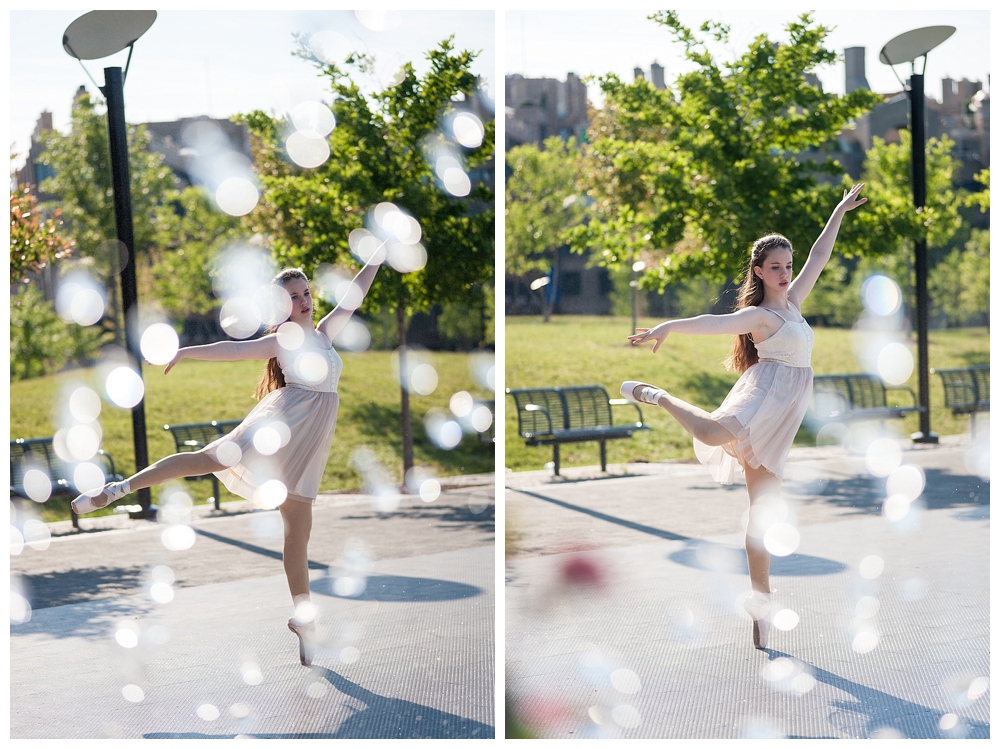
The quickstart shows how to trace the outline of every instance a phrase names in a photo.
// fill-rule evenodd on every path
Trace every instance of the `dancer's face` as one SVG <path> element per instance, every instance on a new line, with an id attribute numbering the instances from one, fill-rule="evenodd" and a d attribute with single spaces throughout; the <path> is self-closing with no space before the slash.
<path id="1" fill-rule="evenodd" d="M 291 298 L 292 304 L 289 320 L 301 324 L 311 324 L 312 320 L 313 301 L 308 282 L 302 279 L 291 279 L 282 285 Z"/>
<path id="2" fill-rule="evenodd" d="M 776 292 L 786 292 L 792 280 L 792 254 L 790 250 L 783 248 L 776 248 L 771 251 L 760 265 L 754 267 L 754 272 L 762 281 L 766 289 Z"/>

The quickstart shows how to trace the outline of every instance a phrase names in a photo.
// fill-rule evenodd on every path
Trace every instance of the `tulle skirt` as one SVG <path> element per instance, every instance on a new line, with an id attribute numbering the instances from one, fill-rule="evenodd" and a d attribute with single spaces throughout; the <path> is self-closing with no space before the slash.
<path id="1" fill-rule="evenodd" d="M 214 473 L 230 492 L 249 500 L 257 507 L 276 507 L 284 498 L 313 503 L 318 492 L 333 442 L 340 396 L 335 392 L 319 392 L 290 385 L 273 391 L 263 398 L 237 428 L 205 447 L 205 453 L 227 468 Z"/>
<path id="2" fill-rule="evenodd" d="M 699 461 L 708 467 L 713 479 L 722 484 L 732 484 L 743 462 L 755 469 L 762 466 L 780 478 L 783 474 L 786 460 L 795 435 L 807 411 L 811 394 L 813 375 L 811 367 L 794 367 L 774 361 L 760 361 L 745 371 L 717 410 L 712 413 L 713 417 L 733 435 L 733 441 L 720 446 L 709 446 L 694 439 L 694 450 Z"/>

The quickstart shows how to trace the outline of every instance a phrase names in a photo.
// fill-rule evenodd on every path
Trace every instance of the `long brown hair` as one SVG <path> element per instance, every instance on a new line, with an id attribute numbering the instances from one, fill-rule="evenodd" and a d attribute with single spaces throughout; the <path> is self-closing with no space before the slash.
<path id="1" fill-rule="evenodd" d="M 254 396 L 258 401 L 271 392 L 275 390 L 286 386 L 285 378 L 275 356 L 267 361 L 262 378 L 257 387 Z M 272 284 L 283 285 L 292 279 L 309 280 L 300 268 L 286 268 L 272 279 Z M 266 327 L 265 334 L 270 334 L 276 332 L 278 325 Z"/>
<path id="2" fill-rule="evenodd" d="M 757 240 L 752 248 L 742 283 L 738 291 L 735 310 L 739 310 L 751 306 L 759 306 L 764 298 L 764 282 L 754 273 L 753 268 L 762 266 L 769 254 L 775 249 L 785 249 L 792 251 L 791 242 L 781 234 L 769 234 Z M 730 355 L 725 361 L 726 368 L 743 372 L 760 360 L 750 333 L 735 336 Z"/>

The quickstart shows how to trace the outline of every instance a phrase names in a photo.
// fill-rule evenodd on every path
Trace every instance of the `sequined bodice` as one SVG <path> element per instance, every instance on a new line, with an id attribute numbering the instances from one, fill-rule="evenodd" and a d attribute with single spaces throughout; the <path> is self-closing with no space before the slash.
<path id="1" fill-rule="evenodd" d="M 760 361 L 774 361 L 795 367 L 811 367 L 811 353 L 814 341 L 814 335 L 811 329 L 804 319 L 800 321 L 793 321 L 782 318 L 783 323 L 773 335 L 759 343 L 755 343 Z"/>
<path id="2" fill-rule="evenodd" d="M 283 350 L 279 353 L 278 362 L 282 370 L 287 386 L 294 386 L 320 392 L 337 392 L 343 365 L 342 359 L 332 345 L 327 350 L 317 346 L 304 345 L 292 351 Z"/>

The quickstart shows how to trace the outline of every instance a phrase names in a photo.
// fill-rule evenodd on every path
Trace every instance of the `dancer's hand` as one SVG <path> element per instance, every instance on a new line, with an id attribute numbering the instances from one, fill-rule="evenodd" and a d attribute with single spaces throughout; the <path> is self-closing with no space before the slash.
<path id="1" fill-rule="evenodd" d="M 843 209 L 846 212 L 854 209 L 868 201 L 866 197 L 859 198 L 860 193 L 866 185 L 863 183 L 857 183 L 852 186 L 849 191 L 845 189 L 842 200 L 838 207 Z"/>
<path id="2" fill-rule="evenodd" d="M 184 358 L 185 358 L 183 349 L 179 349 L 177 353 L 174 357 L 166 366 L 164 372 L 165 375 L 178 363 Z"/>
<path id="3" fill-rule="evenodd" d="M 668 335 L 669 331 L 666 323 L 663 323 L 651 329 L 647 328 L 636 328 L 636 333 L 627 337 L 633 345 L 650 341 L 654 341 L 652 352 L 656 353 Z"/>

